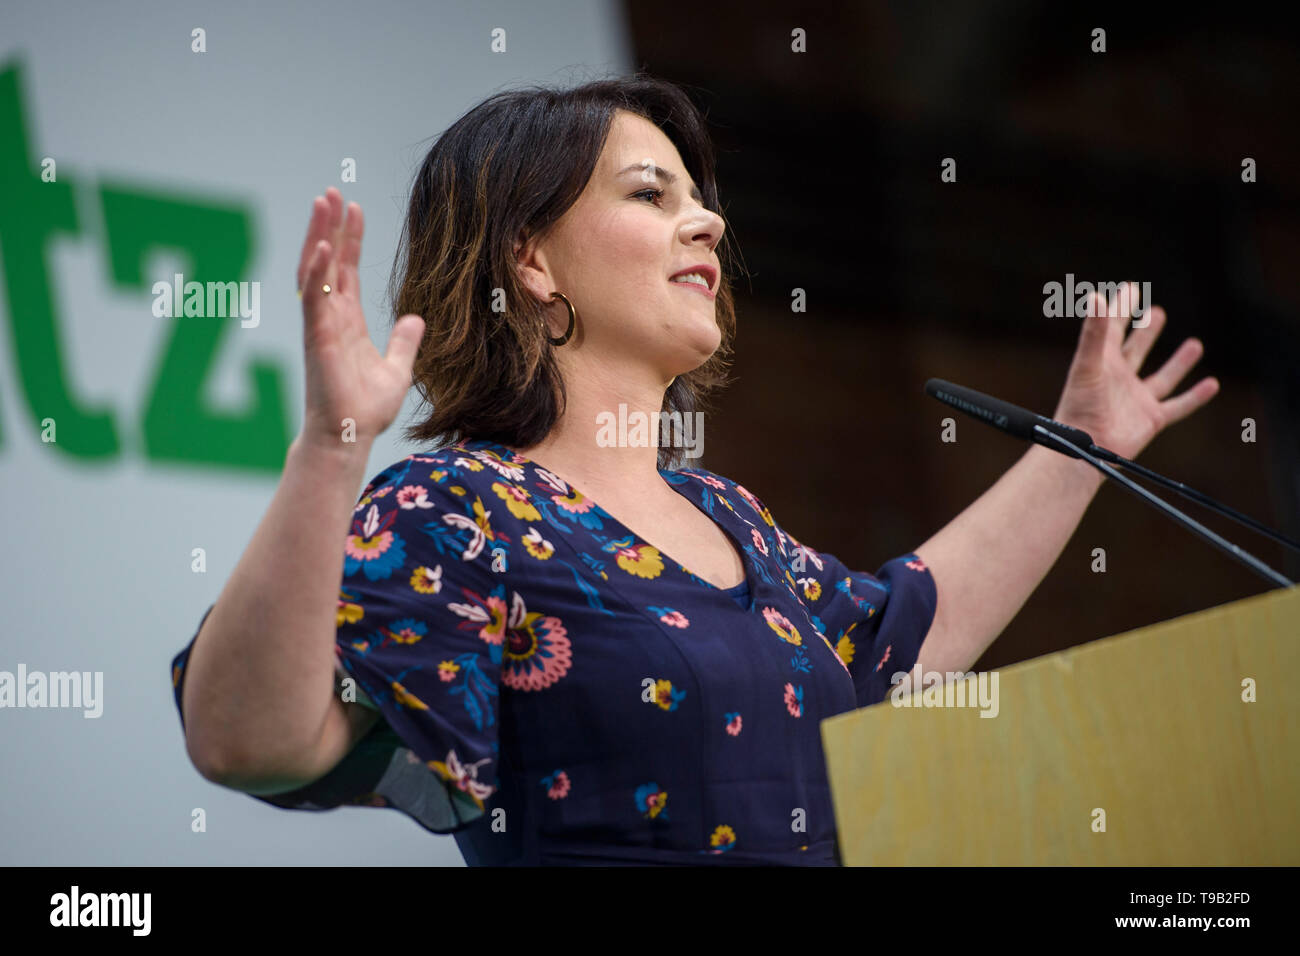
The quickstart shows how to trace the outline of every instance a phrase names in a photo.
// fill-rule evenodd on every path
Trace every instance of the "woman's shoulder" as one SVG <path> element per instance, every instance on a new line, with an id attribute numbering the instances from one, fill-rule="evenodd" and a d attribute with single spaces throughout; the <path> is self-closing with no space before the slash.
<path id="1" fill-rule="evenodd" d="M 389 464 L 371 478 L 362 494 L 363 501 L 377 501 L 389 495 L 397 495 L 396 501 L 404 508 L 412 507 L 412 499 L 435 496 L 462 499 L 470 492 L 481 492 L 501 481 L 516 483 L 523 481 L 525 476 L 522 464 L 484 444 L 461 441 L 416 452 Z"/>
<path id="2" fill-rule="evenodd" d="M 790 538 L 776 523 L 768 507 L 758 496 L 737 480 L 701 467 L 684 466 L 667 473 L 669 481 L 684 482 L 694 481 L 700 485 L 699 495 L 706 510 L 712 513 L 714 500 L 718 501 L 742 520 L 764 533 L 772 534 L 776 540 L 778 550 L 784 553 Z"/>

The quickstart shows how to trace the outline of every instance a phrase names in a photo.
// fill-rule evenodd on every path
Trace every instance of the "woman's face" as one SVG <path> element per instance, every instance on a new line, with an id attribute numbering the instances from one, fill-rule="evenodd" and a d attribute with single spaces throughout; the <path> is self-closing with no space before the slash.
<path id="1" fill-rule="evenodd" d="M 564 292 L 577 310 L 580 333 L 564 348 L 582 351 L 616 374 L 635 374 L 646 367 L 665 387 L 674 376 L 696 369 L 716 351 L 722 336 L 716 320 L 716 295 L 722 270 L 715 250 L 725 228 L 721 217 L 703 207 L 696 183 L 691 180 L 675 146 L 655 124 L 627 111 L 618 111 L 594 171 L 582 194 L 546 237 L 520 256 L 523 278 L 537 297 L 548 302 L 552 291 Z M 567 323 L 567 309 L 556 299 L 547 310 L 553 334 L 561 334 Z M 673 282 L 670 277 L 694 266 L 702 266 L 709 288 L 687 282 Z"/>

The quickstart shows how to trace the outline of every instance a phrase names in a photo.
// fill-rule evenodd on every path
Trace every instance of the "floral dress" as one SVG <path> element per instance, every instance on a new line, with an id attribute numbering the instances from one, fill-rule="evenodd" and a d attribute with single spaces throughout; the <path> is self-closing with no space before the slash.
<path id="1" fill-rule="evenodd" d="M 932 575 L 914 553 L 890 560 L 873 574 L 849 570 L 836 558 L 803 545 L 777 524 L 761 501 L 739 484 L 701 468 L 660 470 L 667 483 L 710 517 L 736 543 L 744 559 L 745 580 L 739 588 L 720 590 L 632 532 L 583 493 L 542 466 L 493 442 L 475 438 L 407 457 L 376 475 L 355 505 L 337 608 L 337 692 L 347 701 L 378 710 L 383 717 L 332 772 L 298 790 L 254 798 L 282 808 L 319 810 L 348 805 L 396 808 L 433 833 L 453 833 L 468 865 L 641 864 L 837 864 L 836 830 L 819 725 L 824 718 L 885 699 L 894 672 L 911 670 L 933 618 L 938 597 Z M 172 683 L 178 711 L 191 642 L 172 662 Z"/>

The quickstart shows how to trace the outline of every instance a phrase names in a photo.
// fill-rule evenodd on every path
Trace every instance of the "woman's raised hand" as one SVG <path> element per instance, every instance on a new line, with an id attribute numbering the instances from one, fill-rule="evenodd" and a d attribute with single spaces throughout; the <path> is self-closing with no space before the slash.
<path id="1" fill-rule="evenodd" d="M 1197 338 L 1187 338 L 1159 369 L 1143 378 L 1139 370 L 1167 321 L 1165 310 L 1148 302 L 1145 323 L 1128 331 L 1139 305 L 1137 283 L 1121 283 L 1112 302 L 1096 292 L 1089 299 L 1089 313 L 1083 320 L 1079 341 L 1054 418 L 1088 432 L 1096 444 L 1131 460 L 1163 429 L 1195 412 L 1219 392 L 1219 380 L 1208 376 L 1174 397 L 1171 393 L 1199 359 L 1205 348 Z"/>
<path id="2" fill-rule="evenodd" d="M 299 264 L 297 278 L 303 307 L 306 397 L 302 438 L 312 444 L 345 448 L 345 420 L 350 419 L 356 447 L 366 453 L 372 440 L 394 420 L 412 383 L 411 373 L 415 355 L 425 329 L 422 317 L 404 314 L 395 324 L 384 356 L 372 344 L 361 305 L 358 268 L 364 224 L 361 206 L 353 201 L 345 209 L 340 190 L 330 186 L 323 197 L 316 197 Z"/>

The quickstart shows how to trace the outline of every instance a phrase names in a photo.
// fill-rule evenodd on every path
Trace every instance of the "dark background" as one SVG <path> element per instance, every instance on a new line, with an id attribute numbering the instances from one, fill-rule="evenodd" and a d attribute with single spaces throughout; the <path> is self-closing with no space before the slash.
<path id="1" fill-rule="evenodd" d="M 733 382 L 706 417 L 704 466 L 746 484 L 791 534 L 863 571 L 916 547 L 971 503 L 1017 460 L 1027 447 L 956 413 L 958 442 L 940 442 L 940 421 L 951 411 L 922 393 L 928 377 L 945 378 L 1051 415 L 1077 342 L 1079 319 L 1043 317 L 1043 284 L 1050 281 L 1148 281 L 1170 320 L 1141 372 L 1150 375 L 1188 335 L 1202 339 L 1206 352 L 1176 391 L 1213 374 L 1223 387 L 1209 405 L 1157 436 L 1139 460 L 1293 536 L 1300 538 L 1300 178 L 1297 174 L 1300 69 L 1295 32 L 1251 6 L 1178 13 L 1100 2 L 1077 11 L 1021 2 L 768 4 L 632 0 L 626 5 L 638 67 L 684 85 L 711 120 L 724 211 L 749 275 L 736 280 L 739 328 Z M 997 666 L 1259 593 L 1270 585 L 1115 485 L 1102 488 L 1058 562 L 978 666 Z M 1293 579 L 1300 579 L 1300 556 L 1167 492 L 1161 494 Z M 942 158 L 956 158 L 957 183 L 940 182 Z M 807 31 L 807 53 L 790 52 L 793 28 Z M 1094 27 L 1106 29 L 1107 53 L 1091 53 Z M 1257 161 L 1257 183 L 1240 180 L 1245 156 Z M 1090 571 L 1095 547 L 1106 549 L 1107 573 Z M 807 290 L 807 312 L 789 309 L 795 287 Z M 1255 444 L 1240 440 L 1246 417 L 1258 424 Z"/>

